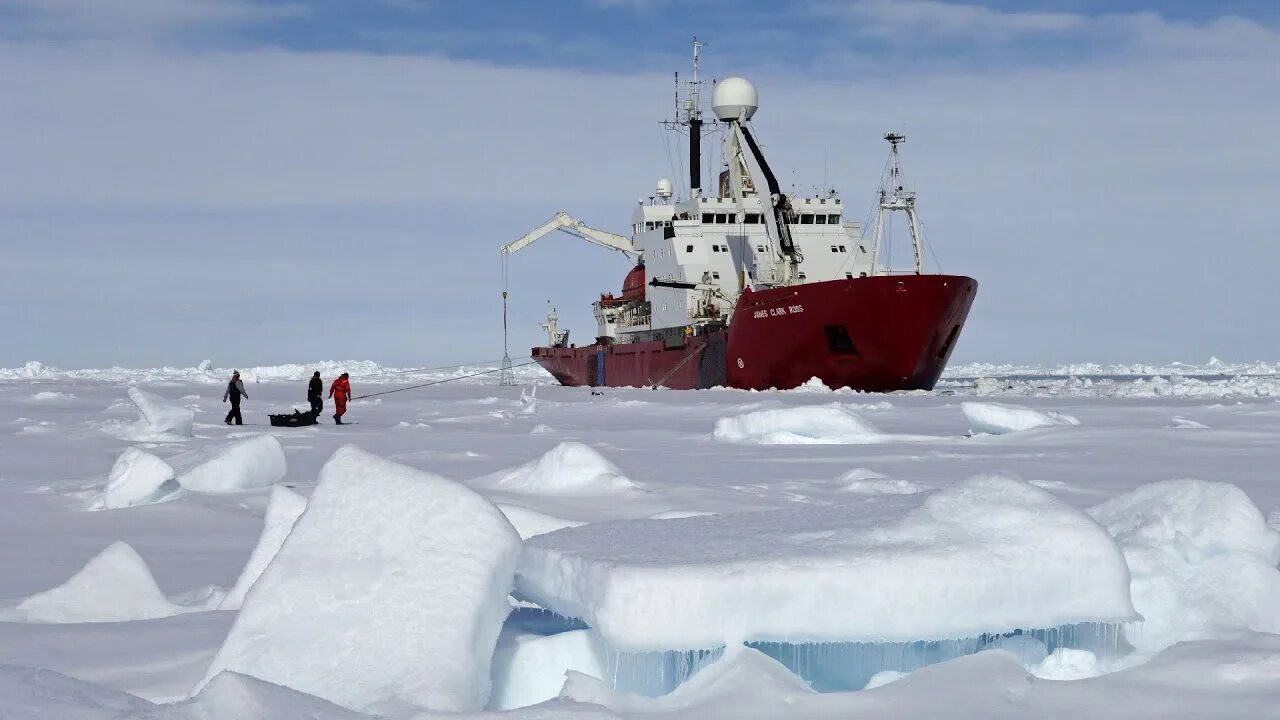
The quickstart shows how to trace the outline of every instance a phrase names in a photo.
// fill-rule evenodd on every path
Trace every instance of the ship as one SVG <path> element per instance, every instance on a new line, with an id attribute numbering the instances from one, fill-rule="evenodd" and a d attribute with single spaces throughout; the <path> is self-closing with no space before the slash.
<path id="1" fill-rule="evenodd" d="M 506 257 L 554 231 L 564 231 L 596 245 L 622 253 L 633 262 L 617 294 L 605 293 L 592 305 L 597 325 L 595 338 L 587 344 L 572 344 L 553 307 L 542 327 L 548 344 L 532 348 L 530 356 L 564 386 L 789 389 L 817 380 L 828 387 L 873 392 L 932 389 L 946 366 L 967 318 L 979 284 L 972 277 L 925 272 L 924 243 L 914 195 L 903 179 L 900 148 L 906 137 L 888 133 L 889 153 L 869 234 L 860 222 L 848 219 L 840 194 L 831 189 L 806 197 L 784 191 L 761 150 L 750 121 L 760 106 L 758 91 L 748 80 L 735 76 L 713 82 L 710 108 L 716 120 L 706 123 L 701 100 L 705 82 L 699 78 L 699 42 L 694 39 L 692 79 L 682 81 L 677 73 L 676 116 L 663 125 L 688 139 L 688 188 L 677 196 L 670 179 L 659 180 L 653 195 L 635 205 L 629 236 L 593 228 L 564 211 L 500 250 Z M 890 268 L 885 250 L 894 213 L 905 213 L 915 263 L 909 268 Z M 719 135 L 723 165 L 714 188 L 703 188 L 702 139 Z"/>

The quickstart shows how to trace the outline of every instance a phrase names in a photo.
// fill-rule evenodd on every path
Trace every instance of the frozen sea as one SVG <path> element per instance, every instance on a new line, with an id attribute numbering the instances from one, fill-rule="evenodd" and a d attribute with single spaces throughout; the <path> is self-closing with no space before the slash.
<path id="1" fill-rule="evenodd" d="M 1200 365 L 959 366 L 933 392 L 869 395 L 809 386 L 786 392 L 562 388 L 534 368 L 518 368 L 519 386 L 502 387 L 491 374 L 352 402 L 344 426 L 272 428 L 266 413 L 303 409 L 309 372 L 351 372 L 356 395 L 467 375 L 478 369 L 404 370 L 357 361 L 241 369 L 248 391 L 242 428 L 223 425 L 222 392 L 229 370 L 211 367 L 64 371 L 34 363 L 0 373 L 0 718 L 429 718 L 445 711 L 524 717 L 1280 717 L 1280 424 L 1280 364 L 1212 362 Z M 749 583 L 710 589 L 675 610 L 688 616 L 625 617 L 588 583 L 601 569 L 556 555 L 586 541 L 611 574 L 629 563 L 655 568 L 636 592 L 662 596 L 662 578 L 701 569 L 697 587 L 794 568 L 783 547 L 762 567 L 743 552 L 723 560 L 739 526 L 744 549 L 765 529 L 795 539 L 810 510 L 819 521 L 800 553 L 858 573 L 870 546 L 881 564 L 849 581 L 892 584 L 903 593 L 946 593 L 912 610 L 871 598 L 853 619 L 832 596 L 801 622 L 774 612 L 783 599 Z M 411 522 L 374 483 L 343 497 L 330 488 L 323 524 L 280 488 L 311 498 L 325 469 L 330 484 L 357 483 L 361 454 L 325 465 L 346 445 L 474 491 L 503 511 L 526 547 L 544 565 L 489 572 L 521 553 L 514 534 L 495 526 L 466 542 L 495 545 L 488 561 L 437 536 L 363 553 L 349 503 L 380 509 L 374 525 Z M 366 644 L 378 656 L 396 626 L 420 648 L 459 648 L 457 661 L 486 675 L 457 680 L 467 692 L 428 686 L 407 702 L 365 703 L 382 688 L 416 687 L 411 679 L 455 660 L 402 652 L 404 667 L 327 654 L 308 672 L 254 679 L 251 662 L 204 683 L 229 634 L 269 645 L 281 617 L 297 618 L 317 650 Z M 980 540 L 980 520 L 936 515 L 971 489 L 974 478 L 997 478 L 1035 501 L 1007 542 L 1034 542 L 1048 569 L 1024 557 L 986 574 L 977 550 L 951 585 L 939 584 L 925 561 L 956 549 L 920 518 L 919 504 L 967 542 Z M 1067 600 L 1099 568 L 1069 567 L 1083 535 L 1091 532 L 1127 564 L 1138 621 L 1118 614 L 1048 627 L 997 627 L 999 619 Z M 440 573 L 487 578 L 458 596 L 482 606 L 512 590 L 513 613 L 499 632 L 440 639 L 486 614 L 450 616 L 449 594 L 423 599 L 421 619 L 394 582 L 428 566 L 436 569 L 405 587 L 452 593 Z M 327 532 L 334 536 L 334 572 L 356 584 L 369 566 L 358 622 L 306 620 L 329 600 L 314 574 Z M 912 532 L 900 557 L 861 536 L 843 541 L 827 510 L 867 506 L 886 536 Z M 644 639 L 644 623 L 704 631 L 654 660 L 621 645 Z M 285 544 L 241 609 L 225 600 L 253 555 L 265 563 Z M 552 597 L 560 610 L 621 623 L 612 636 L 533 606 Z M 947 616 L 947 600 L 971 588 L 986 620 Z M 721 555 L 697 554 L 712 517 Z M 148 421 L 130 387 L 160 403 Z M 1067 587 L 1037 596 L 1017 578 Z M 458 512 L 443 508 L 414 522 L 443 523 Z M 375 618 L 383 593 L 400 617 Z M 231 629 L 253 607 L 260 626 Z M 360 693 L 325 692 L 332 681 L 358 686 Z M 716 618 L 743 618 L 722 638 Z M 663 537 L 649 548 L 607 545 Z M 1089 639 L 1060 641 L 1066 625 Z M 814 631 L 829 617 L 833 635 Z M 412 555 L 415 568 L 391 567 Z M 432 629 L 436 614 L 452 627 Z M 280 596 L 302 586 L 308 596 Z"/>

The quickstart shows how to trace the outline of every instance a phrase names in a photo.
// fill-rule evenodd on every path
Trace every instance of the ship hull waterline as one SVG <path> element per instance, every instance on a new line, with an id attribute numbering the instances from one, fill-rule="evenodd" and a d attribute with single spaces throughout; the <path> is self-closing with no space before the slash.
<path id="1" fill-rule="evenodd" d="M 532 358 L 565 386 L 620 387 L 662 386 L 674 389 L 699 389 L 720 386 L 755 390 L 795 388 L 815 377 L 829 387 L 874 392 L 932 389 L 949 361 L 976 294 L 977 282 L 970 277 L 947 275 L 891 275 L 819 282 L 742 293 L 728 328 L 671 342 L 661 340 L 576 347 L 533 347 Z"/>

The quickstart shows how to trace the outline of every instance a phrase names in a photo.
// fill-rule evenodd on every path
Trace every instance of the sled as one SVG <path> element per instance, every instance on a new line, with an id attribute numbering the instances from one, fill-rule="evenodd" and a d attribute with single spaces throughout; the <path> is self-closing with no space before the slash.
<path id="1" fill-rule="evenodd" d="M 270 424 L 275 427 L 299 427 L 315 425 L 317 422 L 316 416 L 311 412 L 304 412 L 295 410 L 292 414 L 269 414 Z"/>

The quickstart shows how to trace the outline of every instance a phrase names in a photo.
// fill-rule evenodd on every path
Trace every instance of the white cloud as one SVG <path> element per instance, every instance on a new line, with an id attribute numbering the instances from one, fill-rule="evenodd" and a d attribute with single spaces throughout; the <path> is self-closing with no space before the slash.
<path id="1" fill-rule="evenodd" d="M 949 36 L 966 37 L 974 40 L 992 36 L 1003 37 L 1026 34 L 1057 33 L 1081 29 L 1090 21 L 1086 16 L 1070 13 L 1028 12 L 1005 12 L 982 5 L 944 2 L 937 0 L 855 0 L 851 2 L 829 2 L 822 0 L 814 5 L 813 9 L 825 15 L 842 19 L 859 33 L 888 37 Z"/>
<path id="2" fill-rule="evenodd" d="M 294 16 L 306 11 L 301 4 L 264 3 L 251 0 L 7 0 L 0 9 L 8 12 L 8 26 L 0 34 L 15 37 L 39 37 L 111 40 L 123 39 L 133 41 L 160 38 L 172 33 L 195 28 L 244 25 Z"/>

